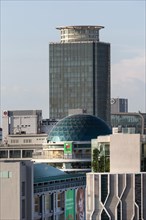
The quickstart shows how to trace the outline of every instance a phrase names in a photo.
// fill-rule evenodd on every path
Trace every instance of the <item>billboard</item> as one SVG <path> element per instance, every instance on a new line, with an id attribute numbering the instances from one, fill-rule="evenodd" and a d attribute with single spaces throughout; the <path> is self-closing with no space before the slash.
<path id="1" fill-rule="evenodd" d="M 67 142 L 69 143 L 64 143 L 64 154 L 72 154 L 72 142 Z"/>
<path id="2" fill-rule="evenodd" d="M 85 189 L 83 188 L 78 188 L 76 191 L 76 220 L 85 220 Z"/>
<path id="3" fill-rule="evenodd" d="M 67 192 L 66 190 L 65 199 L 65 220 L 75 220 L 75 190 L 68 190 Z"/>

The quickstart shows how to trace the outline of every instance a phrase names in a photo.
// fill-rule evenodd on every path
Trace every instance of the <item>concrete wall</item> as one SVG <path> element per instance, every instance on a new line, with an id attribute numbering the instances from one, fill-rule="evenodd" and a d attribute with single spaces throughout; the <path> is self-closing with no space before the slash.
<path id="1" fill-rule="evenodd" d="M 33 195 L 33 173 L 32 162 L 27 161 L 25 162 L 21 161 L 23 162 L 0 162 L 0 220 L 13 220 L 11 219 L 19 220 L 23 219 L 24 220 L 32 219 L 32 215 L 33 205 L 32 201 Z"/>
<path id="2" fill-rule="evenodd" d="M 87 173 L 86 182 L 86 219 L 90 220 L 105 219 L 105 214 L 107 219 L 116 220 L 120 219 L 125 220 L 136 219 L 146 219 L 146 211 L 145 207 L 146 203 L 146 173 L 125 173 L 121 174 L 109 173 Z"/>
<path id="3" fill-rule="evenodd" d="M 133 172 L 140 172 L 141 162 L 141 149 L 140 138 L 140 134 L 116 134 L 110 136 L 110 172 L 115 172 L 119 173 L 128 172 L 126 173 Z"/>

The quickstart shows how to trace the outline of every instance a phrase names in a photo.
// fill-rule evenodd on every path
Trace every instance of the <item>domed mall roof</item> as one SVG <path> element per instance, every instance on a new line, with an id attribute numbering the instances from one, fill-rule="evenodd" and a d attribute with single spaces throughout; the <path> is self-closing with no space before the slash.
<path id="1" fill-rule="evenodd" d="M 74 115 L 68 116 L 58 122 L 52 129 L 49 134 L 48 139 L 50 141 L 56 142 L 61 141 L 92 141 L 90 140 L 98 137 L 96 136 L 103 135 L 107 135 L 111 134 L 111 130 L 107 124 L 104 121 L 97 117 L 91 115 L 81 114 L 76 114 L 78 115 Z"/>

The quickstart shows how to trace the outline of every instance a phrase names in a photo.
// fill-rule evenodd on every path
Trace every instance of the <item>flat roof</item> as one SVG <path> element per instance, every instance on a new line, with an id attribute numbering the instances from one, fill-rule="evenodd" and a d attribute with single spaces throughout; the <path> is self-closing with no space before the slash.
<path id="1" fill-rule="evenodd" d="M 104 28 L 104 26 L 100 26 L 96 25 L 97 26 L 93 25 L 82 25 L 78 26 L 63 26 L 57 27 L 55 28 L 59 30 L 66 29 L 99 29 L 97 30 Z"/>

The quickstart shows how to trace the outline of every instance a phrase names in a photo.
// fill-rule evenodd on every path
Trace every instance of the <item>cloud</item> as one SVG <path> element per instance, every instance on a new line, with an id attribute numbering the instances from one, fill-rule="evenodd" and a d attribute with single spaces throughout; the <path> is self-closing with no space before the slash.
<path id="1" fill-rule="evenodd" d="M 119 81 L 125 82 L 126 83 L 133 79 L 137 79 L 143 81 L 145 80 L 145 57 L 143 56 L 139 56 L 141 57 L 137 57 L 130 59 L 125 59 L 120 61 L 119 63 L 113 64 L 112 69 L 112 84 L 119 84 Z"/>
<path id="2" fill-rule="evenodd" d="M 145 102 L 146 94 L 145 96 L 146 88 L 146 80 L 145 65 L 146 65 L 144 56 L 138 56 L 130 59 L 124 59 L 119 62 L 112 65 L 112 80 L 111 78 L 112 84 L 112 90 L 112 97 L 115 97 L 128 98 L 133 111 L 137 111 L 140 109 L 145 112 Z"/>

